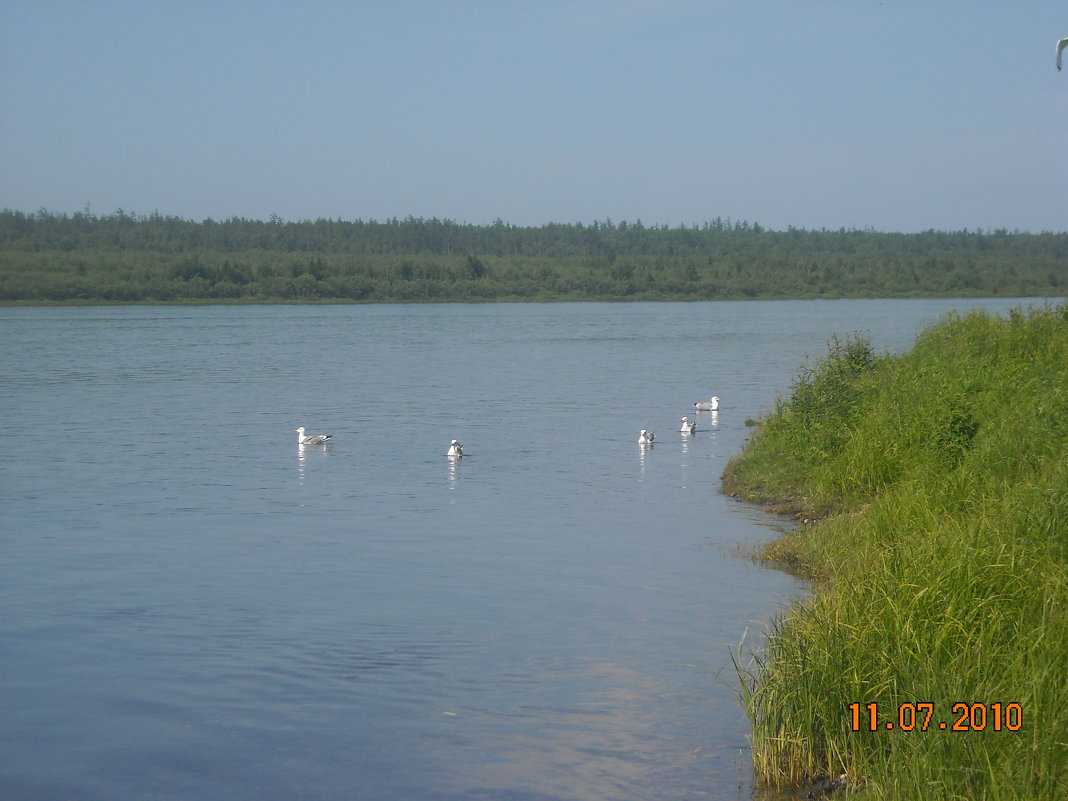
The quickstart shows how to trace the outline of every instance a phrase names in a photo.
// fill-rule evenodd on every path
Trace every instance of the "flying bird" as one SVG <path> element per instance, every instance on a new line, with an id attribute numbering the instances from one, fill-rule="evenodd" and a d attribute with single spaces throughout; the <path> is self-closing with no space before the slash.
<path id="1" fill-rule="evenodd" d="M 1063 38 L 1058 41 L 1056 48 L 1056 64 L 1058 71 L 1062 70 L 1062 54 L 1065 48 L 1068 47 L 1068 38 Z"/>

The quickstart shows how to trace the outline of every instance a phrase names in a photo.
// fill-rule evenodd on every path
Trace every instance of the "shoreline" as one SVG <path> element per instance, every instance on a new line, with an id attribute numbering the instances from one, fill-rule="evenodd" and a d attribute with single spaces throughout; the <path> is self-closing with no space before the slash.
<path id="1" fill-rule="evenodd" d="M 765 546 L 757 558 L 791 566 L 813 582 L 813 593 L 773 622 L 764 653 L 736 666 L 754 733 L 752 754 L 758 781 L 772 788 L 862 790 L 861 798 L 1054 798 L 1068 793 L 1068 746 L 1058 734 L 1068 730 L 1068 623 L 1061 612 L 1068 599 L 1068 436 L 1059 420 L 1068 419 L 1068 305 L 999 317 L 978 313 L 950 317 L 921 334 L 912 351 L 898 356 L 877 356 L 863 339 L 833 340 L 825 360 L 801 371 L 789 397 L 782 400 L 723 474 L 723 492 L 791 514 L 803 524 Z"/>
<path id="2" fill-rule="evenodd" d="M 892 301 L 983 300 L 1063 302 L 1064 295 L 1029 295 L 950 292 L 943 294 L 877 295 L 787 295 L 698 297 L 694 296 L 557 296 L 541 298 L 527 297 L 465 297 L 426 299 L 407 299 L 403 298 L 362 300 L 343 298 L 322 298 L 300 299 L 278 297 L 272 298 L 189 298 L 173 300 L 118 300 L 73 298 L 60 300 L 18 299 L 0 299 L 0 308 L 71 308 L 104 307 L 124 308 L 151 307 L 284 306 L 314 307 L 329 306 L 441 305 L 479 305 L 599 303 L 668 303 L 672 304 L 711 303 L 787 302 L 796 301 L 821 302 L 848 301 Z"/>

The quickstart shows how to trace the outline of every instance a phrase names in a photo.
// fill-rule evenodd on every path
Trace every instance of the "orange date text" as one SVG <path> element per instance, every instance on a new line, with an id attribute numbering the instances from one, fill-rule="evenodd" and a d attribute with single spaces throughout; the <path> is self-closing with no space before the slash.
<path id="1" fill-rule="evenodd" d="M 897 730 L 910 731 L 946 730 L 956 732 L 989 730 L 996 731 L 1019 731 L 1023 725 L 1023 711 L 1020 703 L 974 703 L 958 702 L 949 705 L 948 714 L 944 714 L 933 702 L 908 702 L 888 707 L 873 702 L 865 703 L 854 702 L 848 705 L 850 729 L 855 732 L 864 731 Z"/>

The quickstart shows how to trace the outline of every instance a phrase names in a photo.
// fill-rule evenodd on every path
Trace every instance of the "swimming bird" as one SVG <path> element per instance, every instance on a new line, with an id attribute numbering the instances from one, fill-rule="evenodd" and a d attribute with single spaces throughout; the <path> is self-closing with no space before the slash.
<path id="1" fill-rule="evenodd" d="M 696 421 L 692 422 L 688 421 L 688 417 L 683 417 L 681 420 L 682 425 L 680 429 L 681 433 L 688 434 L 693 434 L 696 430 Z"/>
<path id="2" fill-rule="evenodd" d="M 638 445 L 653 445 L 655 438 L 655 434 L 644 429 L 641 429 L 638 441 Z"/>
<path id="3" fill-rule="evenodd" d="M 1062 53 L 1065 48 L 1068 47 L 1068 38 L 1061 38 L 1056 45 L 1056 64 L 1058 71 L 1062 70 Z"/>
<path id="4" fill-rule="evenodd" d="M 462 446 L 456 439 L 452 439 L 446 455 L 455 458 L 459 458 L 463 456 L 463 451 Z"/>
<path id="5" fill-rule="evenodd" d="M 714 411 L 718 410 L 720 399 L 716 396 L 712 396 L 709 402 L 693 402 L 693 405 L 697 411 Z"/>
<path id="6" fill-rule="evenodd" d="M 324 443 L 332 437 L 332 434 L 320 435 L 315 435 L 305 436 L 305 427 L 301 426 L 294 430 L 298 435 L 298 446 L 306 446 L 319 445 Z"/>

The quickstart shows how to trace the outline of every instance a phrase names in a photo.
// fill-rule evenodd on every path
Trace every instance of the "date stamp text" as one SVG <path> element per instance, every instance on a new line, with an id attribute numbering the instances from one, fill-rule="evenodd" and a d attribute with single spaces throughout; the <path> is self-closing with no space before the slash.
<path id="1" fill-rule="evenodd" d="M 848 704 L 850 729 L 855 732 L 864 731 L 897 730 L 910 731 L 946 730 L 955 732 L 974 731 L 1020 731 L 1023 726 L 1023 711 L 1020 703 L 974 703 L 958 702 L 949 705 L 949 713 L 944 717 L 936 704 L 929 702 L 908 702 L 886 709 L 874 702 L 864 704 L 856 702 Z"/>

